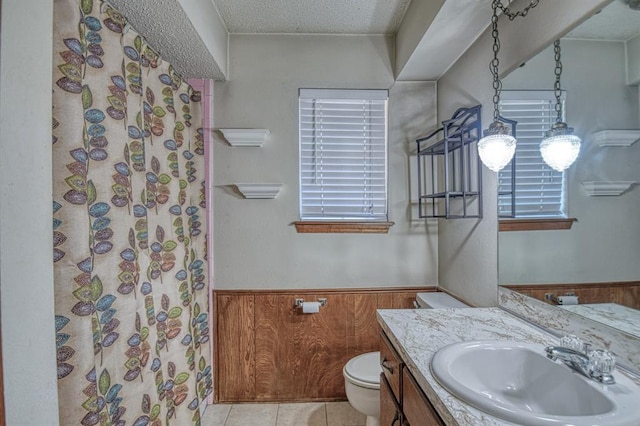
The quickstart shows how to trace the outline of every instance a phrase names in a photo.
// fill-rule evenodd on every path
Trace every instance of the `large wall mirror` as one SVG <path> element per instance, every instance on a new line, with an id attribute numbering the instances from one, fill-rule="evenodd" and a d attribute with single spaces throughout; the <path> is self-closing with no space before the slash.
<path id="1" fill-rule="evenodd" d="M 581 152 L 576 162 L 565 172 L 562 203 L 567 216 L 576 220 L 570 230 L 552 230 L 499 232 L 499 284 L 563 310 L 562 316 L 568 311 L 616 328 L 640 339 L 640 140 L 640 22 L 640 11 L 633 10 L 622 1 L 616 0 L 561 39 L 562 65 L 562 88 L 565 92 L 566 121 L 582 139 Z M 504 91 L 548 91 L 553 89 L 555 59 L 552 45 L 503 79 Z M 578 295 L 578 304 L 558 306 L 555 299 L 568 293 Z M 534 186 L 530 197 L 537 197 Z"/>

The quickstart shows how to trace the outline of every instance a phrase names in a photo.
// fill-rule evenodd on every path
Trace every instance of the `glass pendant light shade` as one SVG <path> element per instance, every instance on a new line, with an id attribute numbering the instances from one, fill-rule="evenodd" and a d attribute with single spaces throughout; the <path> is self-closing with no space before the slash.
<path id="1" fill-rule="evenodd" d="M 578 156 L 581 144 L 581 139 L 577 136 L 573 134 L 573 128 L 567 127 L 566 123 L 560 122 L 556 122 L 546 134 L 540 145 L 540 151 L 545 163 L 555 170 L 562 172 L 574 163 Z"/>
<path id="2" fill-rule="evenodd" d="M 509 127 L 500 122 L 496 121 L 491 124 L 488 129 L 483 132 L 484 136 L 478 143 L 478 153 L 483 164 L 496 173 L 506 166 L 513 157 L 516 146 L 516 140 L 512 135 Z"/>
<path id="3" fill-rule="evenodd" d="M 556 122 L 551 127 L 545 134 L 545 138 L 540 142 L 540 153 L 545 163 L 556 171 L 562 172 L 574 163 L 578 156 L 582 139 L 573 134 L 573 128 L 569 127 L 563 120 L 563 108 L 561 98 L 561 80 L 562 68 L 560 39 L 554 41 L 555 65 L 554 73 L 555 75 L 554 92 L 556 99 L 555 109 L 557 114 Z"/>
<path id="4" fill-rule="evenodd" d="M 511 131 L 511 127 L 500 121 L 499 107 L 502 84 L 500 80 L 499 65 L 499 56 L 500 46 L 498 26 L 498 10 L 502 11 L 503 14 L 513 21 L 517 16 L 524 17 L 530 10 L 538 5 L 539 0 L 531 0 L 530 4 L 520 11 L 512 11 L 499 0 L 492 0 L 491 34 L 493 41 L 493 57 L 489 64 L 489 67 L 492 75 L 494 92 L 493 99 L 493 121 L 487 130 L 483 130 L 483 138 L 478 141 L 478 154 L 483 164 L 494 172 L 498 172 L 510 162 L 514 155 L 516 147 L 516 140 Z"/>

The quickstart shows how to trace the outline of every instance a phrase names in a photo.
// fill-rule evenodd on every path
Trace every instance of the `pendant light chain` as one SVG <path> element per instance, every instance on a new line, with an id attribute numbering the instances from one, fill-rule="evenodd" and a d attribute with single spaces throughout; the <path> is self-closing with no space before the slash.
<path id="1" fill-rule="evenodd" d="M 500 48 L 499 32 L 498 27 L 498 10 L 502 11 L 503 14 L 509 18 L 509 20 L 513 20 L 517 17 L 525 17 L 528 13 L 530 9 L 534 8 L 539 4 L 539 0 L 532 0 L 530 4 L 521 11 L 513 12 L 509 8 L 509 7 L 502 4 L 501 0 L 493 0 L 492 5 L 493 12 L 491 20 L 492 27 L 493 49 L 494 56 L 490 63 L 490 69 L 493 76 L 493 90 L 494 88 L 493 104 L 494 108 L 493 115 L 494 122 L 499 121 L 499 108 L 500 96 L 502 88 L 502 84 L 499 75 L 499 60 L 498 56 Z M 559 87 L 559 81 L 557 83 Z"/>
<path id="2" fill-rule="evenodd" d="M 512 134 L 512 128 L 516 122 L 501 120 L 499 108 L 502 85 L 500 78 L 499 67 L 500 63 L 499 58 L 500 45 L 498 25 L 498 16 L 499 10 L 512 21 L 518 16 L 525 17 L 531 9 L 538 5 L 539 0 L 533 0 L 523 11 L 513 12 L 499 0 L 492 0 L 491 34 L 493 41 L 493 56 L 489 63 L 489 68 L 492 75 L 493 99 L 493 121 L 487 129 L 483 130 L 483 137 L 478 140 L 478 154 L 483 164 L 491 170 L 497 172 L 504 168 L 514 155 L 517 141 Z M 506 4 L 510 5 L 512 1 L 508 0 Z"/>
<path id="3" fill-rule="evenodd" d="M 499 60 L 498 55 L 500 48 L 498 25 L 498 16 L 497 12 L 500 5 L 500 0 L 493 0 L 493 14 L 491 19 L 492 25 L 493 49 L 494 56 L 490 63 L 490 69 L 493 76 L 493 90 L 494 88 L 493 104 L 494 108 L 493 115 L 494 122 L 499 121 L 499 108 L 500 96 L 502 85 L 499 76 Z"/>
<path id="4" fill-rule="evenodd" d="M 539 4 L 539 0 L 532 0 L 530 4 L 521 11 L 513 12 L 510 10 L 508 6 L 504 6 L 500 1 L 497 2 L 500 9 L 509 19 L 513 21 L 517 16 L 525 17 L 528 13 L 530 9 L 535 8 Z"/>
<path id="5" fill-rule="evenodd" d="M 555 109 L 557 116 L 556 121 L 546 133 L 540 144 L 540 152 L 543 159 L 546 164 L 558 172 L 562 172 L 574 163 L 579 154 L 581 144 L 581 140 L 578 136 L 573 134 L 573 128 L 569 127 L 562 119 L 563 112 L 561 96 L 562 94 L 560 81 L 561 79 L 562 69 L 560 39 L 554 41 L 555 66 L 554 71 L 555 79 L 553 88 L 556 101 Z"/>
<path id="6" fill-rule="evenodd" d="M 556 100 L 555 110 L 557 115 L 556 122 L 562 122 L 561 87 L 561 76 L 562 72 L 561 53 L 560 41 L 559 39 L 554 42 L 555 64 L 555 71 L 554 69 L 555 76 L 554 89 L 554 93 Z"/>

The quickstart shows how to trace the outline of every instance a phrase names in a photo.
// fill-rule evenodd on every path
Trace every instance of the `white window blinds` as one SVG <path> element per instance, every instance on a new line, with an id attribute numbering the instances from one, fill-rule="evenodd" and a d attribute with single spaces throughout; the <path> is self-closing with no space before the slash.
<path id="1" fill-rule="evenodd" d="M 299 97 L 300 215 L 302 220 L 387 220 L 387 90 L 342 90 L 300 89 Z"/>
<path id="2" fill-rule="evenodd" d="M 545 133 L 556 120 L 555 101 L 553 91 L 503 91 L 500 106 L 500 113 L 503 117 L 517 121 L 516 133 L 517 141 L 515 160 L 515 217 L 566 217 L 564 211 L 564 173 L 555 171 L 543 162 L 539 149 L 539 145 Z M 511 214 L 511 198 L 512 170 L 510 162 L 498 175 L 498 199 L 499 215 L 504 216 Z"/>

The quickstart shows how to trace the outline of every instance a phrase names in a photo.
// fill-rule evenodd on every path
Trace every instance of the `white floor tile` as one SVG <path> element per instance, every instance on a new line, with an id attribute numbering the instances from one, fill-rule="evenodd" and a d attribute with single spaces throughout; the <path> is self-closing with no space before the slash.
<path id="1" fill-rule="evenodd" d="M 277 421 L 276 426 L 327 426 L 327 420 L 325 404 L 323 403 L 293 403 L 289 404 L 280 404 L 278 410 Z"/>
<path id="2" fill-rule="evenodd" d="M 207 406 L 201 422 L 202 426 L 224 426 L 232 406 L 231 404 L 215 404 Z"/>
<path id="3" fill-rule="evenodd" d="M 356 410 L 347 402 L 326 402 L 327 420 L 327 426 L 364 426 L 366 422 L 366 416 Z"/>
<path id="4" fill-rule="evenodd" d="M 278 409 L 278 404 L 234 404 L 229 413 L 225 426 L 275 426 Z"/>
<path id="5" fill-rule="evenodd" d="M 272 403 L 250 404 L 216 404 L 208 406 L 202 418 L 201 426 L 364 426 L 367 417 L 357 411 L 347 402 L 331 402 L 323 403 L 301 403 L 279 404 Z"/>

